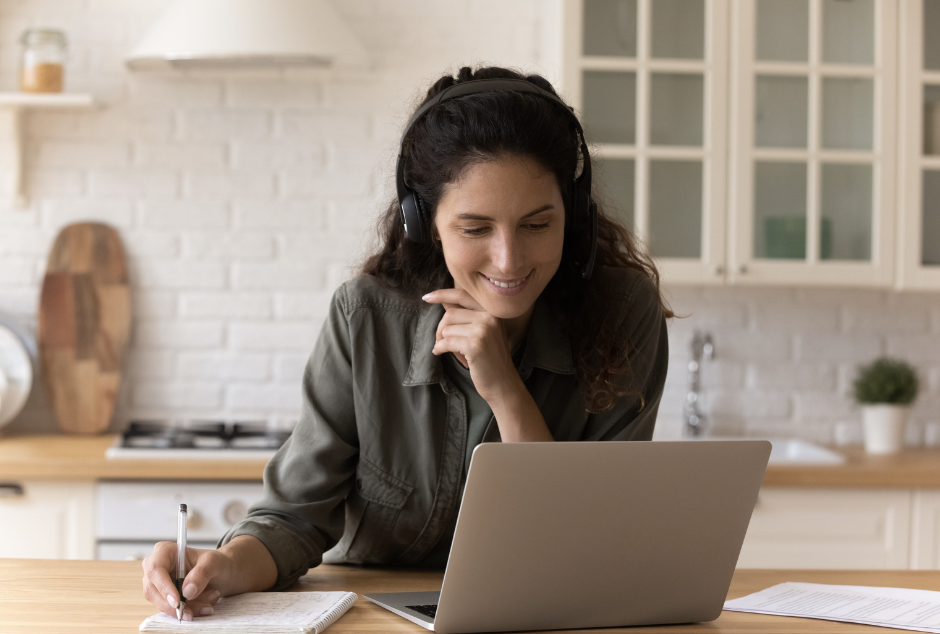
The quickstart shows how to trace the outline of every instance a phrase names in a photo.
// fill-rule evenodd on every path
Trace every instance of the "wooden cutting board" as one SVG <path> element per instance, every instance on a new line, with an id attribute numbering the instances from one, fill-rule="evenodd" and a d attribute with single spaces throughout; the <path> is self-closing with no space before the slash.
<path id="1" fill-rule="evenodd" d="M 117 398 L 131 321 L 130 294 L 123 248 L 117 232 L 107 225 L 89 222 L 70 225 L 61 230 L 49 255 L 41 292 L 39 311 L 39 345 L 42 376 L 49 391 L 59 427 L 64 433 L 97 434 L 108 430 Z"/>

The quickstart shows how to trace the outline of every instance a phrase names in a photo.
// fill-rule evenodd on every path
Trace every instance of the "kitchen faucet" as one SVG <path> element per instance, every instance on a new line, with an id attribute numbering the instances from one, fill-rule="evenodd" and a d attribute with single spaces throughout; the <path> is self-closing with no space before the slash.
<path id="1" fill-rule="evenodd" d="M 688 391 L 684 411 L 684 436 L 696 438 L 704 435 L 707 418 L 700 408 L 700 371 L 702 359 L 712 360 L 714 356 L 714 347 L 710 334 L 695 330 L 690 341 L 690 360 L 688 366 Z"/>

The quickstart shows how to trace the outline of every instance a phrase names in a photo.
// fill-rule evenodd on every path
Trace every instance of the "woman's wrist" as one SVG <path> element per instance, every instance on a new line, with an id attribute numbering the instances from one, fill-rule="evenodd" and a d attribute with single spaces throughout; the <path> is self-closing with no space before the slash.
<path id="1" fill-rule="evenodd" d="M 277 567 L 271 554 L 260 540 L 250 535 L 238 535 L 217 550 L 225 562 L 225 569 L 219 589 L 223 596 L 266 590 L 275 584 L 277 577 Z"/>

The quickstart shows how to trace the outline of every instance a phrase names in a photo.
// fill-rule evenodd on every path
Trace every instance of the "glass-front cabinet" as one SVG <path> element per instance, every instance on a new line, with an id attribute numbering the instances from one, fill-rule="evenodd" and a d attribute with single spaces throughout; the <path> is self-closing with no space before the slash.
<path id="1" fill-rule="evenodd" d="M 579 108 L 595 165 L 594 187 L 609 212 L 631 226 L 662 266 L 664 278 L 710 283 L 725 280 L 726 131 L 728 3 L 723 0 L 579 0 L 566 3 L 566 48 L 578 53 L 569 57 L 564 78 L 564 94 Z"/>
<path id="2" fill-rule="evenodd" d="M 894 282 L 896 175 L 896 79 L 898 6 L 893 0 L 566 0 L 564 93 L 581 110 L 587 138 L 598 157 L 598 188 L 623 220 L 631 223 L 662 266 L 666 282 L 803 283 L 888 286 Z M 940 136 L 938 132 L 937 195 L 940 204 Z M 935 94 L 940 107 L 940 80 Z"/>
<path id="3" fill-rule="evenodd" d="M 729 275 L 735 281 L 889 286 L 893 282 L 896 157 L 896 57 L 897 7 L 894 0 L 735 0 L 732 15 L 732 136 L 730 168 Z"/>
<path id="4" fill-rule="evenodd" d="M 900 287 L 919 289 L 940 289 L 940 0 L 904 0 L 901 5 L 901 29 L 900 48 L 903 88 L 901 92 L 901 168 L 902 180 L 899 192 L 902 226 L 898 277 Z"/>

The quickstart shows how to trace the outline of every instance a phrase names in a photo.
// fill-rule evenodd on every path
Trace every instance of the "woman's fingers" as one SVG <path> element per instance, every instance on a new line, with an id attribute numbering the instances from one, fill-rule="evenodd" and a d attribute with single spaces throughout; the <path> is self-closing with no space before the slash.
<path id="1" fill-rule="evenodd" d="M 219 591 L 210 589 L 204 592 L 192 600 L 187 600 L 186 606 L 194 616 L 206 616 L 211 615 L 214 611 L 214 607 L 221 595 Z"/>
<path id="2" fill-rule="evenodd" d="M 485 310 L 466 290 L 453 288 L 454 289 L 439 289 L 427 294 L 423 296 L 424 301 L 431 303 L 437 303 L 444 304 L 446 309 L 448 304 L 459 306 L 468 309 L 478 311 Z"/>
<path id="3" fill-rule="evenodd" d="M 187 564 L 192 567 L 183 580 L 183 594 L 186 600 L 184 620 L 190 620 L 193 615 L 201 616 L 211 613 L 211 609 L 221 596 L 220 591 L 215 587 L 225 572 L 225 558 L 215 551 L 187 548 Z M 143 596 L 163 612 L 175 618 L 179 599 L 174 580 L 176 573 L 176 544 L 171 542 L 160 542 L 155 545 L 154 552 L 143 561 Z"/>
<path id="4" fill-rule="evenodd" d="M 170 575 L 175 574 L 176 564 L 176 544 L 171 542 L 160 542 L 154 545 L 154 552 L 142 561 L 144 576 L 144 586 L 145 597 L 164 612 L 175 611 L 178 595 L 175 584 Z"/>
<path id="5" fill-rule="evenodd" d="M 460 308 L 447 309 L 441 320 L 438 324 L 436 332 L 436 340 L 440 340 L 443 336 L 444 329 L 451 326 L 463 324 L 486 323 L 492 322 L 492 325 L 496 325 L 495 319 L 491 318 L 488 313 Z"/>

